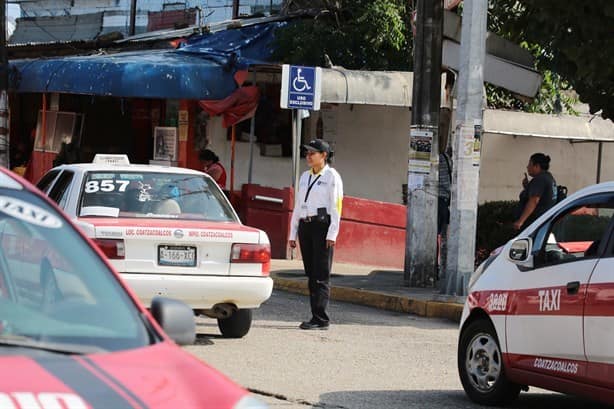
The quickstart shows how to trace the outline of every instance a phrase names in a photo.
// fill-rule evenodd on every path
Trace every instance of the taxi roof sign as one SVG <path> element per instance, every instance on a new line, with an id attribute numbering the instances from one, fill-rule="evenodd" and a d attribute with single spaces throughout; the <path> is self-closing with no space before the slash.
<path id="1" fill-rule="evenodd" d="M 96 164 L 117 165 L 129 165 L 130 163 L 128 156 L 125 154 L 96 154 L 92 162 L 92 163 Z"/>

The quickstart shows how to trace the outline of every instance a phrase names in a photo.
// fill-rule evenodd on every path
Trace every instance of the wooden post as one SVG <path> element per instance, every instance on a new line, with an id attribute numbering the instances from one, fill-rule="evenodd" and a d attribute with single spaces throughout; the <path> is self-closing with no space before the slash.
<path id="1" fill-rule="evenodd" d="M 234 124 L 231 129 L 231 158 L 230 181 L 230 189 L 229 187 L 231 197 L 232 197 L 234 190 L 234 186 L 235 164 L 235 159 L 236 137 L 236 127 Z"/>

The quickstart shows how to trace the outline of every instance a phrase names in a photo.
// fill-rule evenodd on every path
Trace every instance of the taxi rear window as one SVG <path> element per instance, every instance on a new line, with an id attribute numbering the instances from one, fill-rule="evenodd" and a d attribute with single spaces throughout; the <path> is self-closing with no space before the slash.
<path id="1" fill-rule="evenodd" d="M 159 218 L 170 219 L 188 219 L 227 222 L 237 220 L 226 198 L 214 182 L 201 175 L 143 172 L 106 172 L 89 172 L 86 176 L 81 192 L 79 215 L 83 217 Z"/>

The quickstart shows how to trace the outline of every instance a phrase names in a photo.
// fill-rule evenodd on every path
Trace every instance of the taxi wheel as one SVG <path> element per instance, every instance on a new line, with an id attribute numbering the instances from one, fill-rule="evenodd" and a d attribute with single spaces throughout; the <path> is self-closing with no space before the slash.
<path id="1" fill-rule="evenodd" d="M 218 319 L 218 326 L 223 336 L 227 338 L 241 338 L 249 332 L 252 321 L 252 309 L 237 309 L 230 317 L 223 319 Z"/>
<path id="2" fill-rule="evenodd" d="M 502 355 L 495 329 L 488 320 L 481 319 L 473 322 L 464 329 L 460 336 L 458 352 L 458 370 L 463 387 L 470 399 L 479 404 L 497 406 L 509 403 L 517 398 L 520 392 L 520 386 L 511 382 L 507 379 Z"/>

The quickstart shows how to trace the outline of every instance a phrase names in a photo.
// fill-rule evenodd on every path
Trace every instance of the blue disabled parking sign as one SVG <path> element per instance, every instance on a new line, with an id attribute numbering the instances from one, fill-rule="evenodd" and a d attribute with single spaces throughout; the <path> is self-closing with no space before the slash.
<path id="1" fill-rule="evenodd" d="M 283 65 L 282 70 L 282 85 L 280 106 L 283 108 L 293 109 L 316 110 L 320 110 L 321 88 L 321 68 L 317 67 L 311 67 Z"/>

